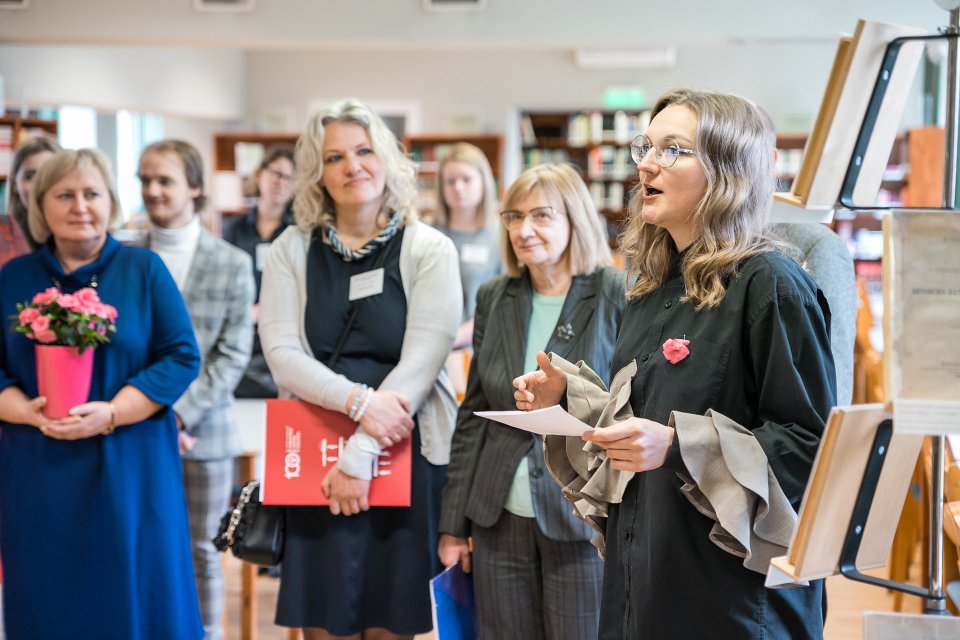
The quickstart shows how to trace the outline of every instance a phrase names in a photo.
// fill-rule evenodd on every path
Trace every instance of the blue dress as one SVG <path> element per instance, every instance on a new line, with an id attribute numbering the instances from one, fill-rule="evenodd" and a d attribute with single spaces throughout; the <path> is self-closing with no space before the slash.
<path id="1" fill-rule="evenodd" d="M 7 638 L 36 640 L 69 638 L 142 640 L 203 637 L 190 554 L 186 509 L 176 428 L 172 412 L 165 409 L 142 422 L 117 428 L 113 434 L 72 441 L 50 439 L 32 426 L 0 423 L 0 553 L 4 564 L 3 606 Z M 48 243 L 35 253 L 12 260 L 0 270 L 0 312 L 5 320 L 17 311 L 15 306 L 58 281 L 64 291 L 74 291 L 96 279 L 100 298 L 118 309 L 117 330 L 110 343 L 96 348 L 90 400 L 108 400 L 129 383 L 152 400 L 169 408 L 198 374 L 200 360 L 189 318 L 175 283 L 158 257 L 147 250 L 125 247 L 109 236 L 98 260 L 65 276 Z M 31 399 L 37 395 L 33 342 L 5 326 L 0 346 L 0 390 L 15 384 Z"/>

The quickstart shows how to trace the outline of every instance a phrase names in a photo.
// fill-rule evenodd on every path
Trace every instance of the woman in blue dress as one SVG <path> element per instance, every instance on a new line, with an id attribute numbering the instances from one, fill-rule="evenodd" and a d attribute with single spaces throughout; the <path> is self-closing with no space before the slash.
<path id="1" fill-rule="evenodd" d="M 68 294 L 86 286 L 97 288 L 100 298 L 117 309 L 117 330 L 109 343 L 96 348 L 89 402 L 71 408 L 68 419 L 48 420 L 42 412 L 46 400 L 38 395 L 33 341 L 9 330 L 0 341 L 0 548 L 4 561 L 4 608 L 6 633 L 10 640 L 82 637 L 89 639 L 189 639 L 202 637 L 191 559 L 176 429 L 170 406 L 198 374 L 200 360 L 191 325 L 176 285 L 158 257 L 147 250 L 121 246 L 107 231 L 119 222 L 119 203 L 105 159 L 95 150 L 61 151 L 42 167 L 30 202 L 29 221 L 32 237 L 43 245 L 38 251 L 7 263 L 0 272 L 0 312 L 6 318 L 16 313 L 16 305 L 53 286 Z"/>

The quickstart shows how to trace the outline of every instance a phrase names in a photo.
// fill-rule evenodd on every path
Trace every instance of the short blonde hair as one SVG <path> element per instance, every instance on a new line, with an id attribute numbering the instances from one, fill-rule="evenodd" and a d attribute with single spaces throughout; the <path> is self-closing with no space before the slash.
<path id="1" fill-rule="evenodd" d="M 484 152 L 474 145 L 462 141 L 454 144 L 441 160 L 438 172 L 438 204 L 436 214 L 437 223 L 442 227 L 448 223 L 449 209 L 444 197 L 443 186 L 443 175 L 444 169 L 449 162 L 459 162 L 469 165 L 480 173 L 483 185 L 483 196 L 476 213 L 475 223 L 479 229 L 496 223 L 498 210 L 498 198 L 496 185 L 489 162 Z"/>
<path id="2" fill-rule="evenodd" d="M 42 209 L 42 204 L 47 192 L 68 174 L 76 170 L 94 168 L 99 171 L 108 190 L 111 203 L 111 209 L 108 226 L 109 232 L 116 229 L 122 224 L 122 213 L 114 179 L 107 158 L 96 149 L 87 148 L 85 149 L 59 151 L 42 166 L 36 177 L 29 204 L 28 221 L 31 235 L 36 242 L 42 244 L 46 242 L 51 234 Z"/>
<path id="3" fill-rule="evenodd" d="M 294 211 L 297 224 L 303 231 L 309 233 L 318 226 L 336 222 L 336 205 L 325 188 L 320 185 L 323 171 L 323 156 L 324 126 L 335 122 L 358 124 L 366 130 L 373 150 L 382 164 L 385 175 L 385 207 L 387 212 L 398 212 L 402 225 L 417 217 L 416 204 L 417 195 L 415 165 L 405 154 L 400 143 L 381 118 L 366 105 L 354 99 L 346 99 L 325 106 L 311 116 L 305 131 L 296 145 L 296 191 L 294 201 Z"/>
<path id="4" fill-rule="evenodd" d="M 504 197 L 504 209 L 509 209 L 531 192 L 538 189 L 557 207 L 565 212 L 570 222 L 571 233 L 567 250 L 572 275 L 585 275 L 612 264 L 612 257 L 603 222 L 586 185 L 577 170 L 567 163 L 538 165 L 524 171 L 510 187 Z M 501 245 L 506 274 L 513 277 L 519 276 L 524 268 L 519 261 L 511 243 L 506 227 L 501 224 Z"/>

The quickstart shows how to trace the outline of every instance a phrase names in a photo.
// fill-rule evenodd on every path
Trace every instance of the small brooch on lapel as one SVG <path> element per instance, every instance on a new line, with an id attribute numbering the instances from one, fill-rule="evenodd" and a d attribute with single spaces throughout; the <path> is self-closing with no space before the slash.
<path id="1" fill-rule="evenodd" d="M 688 346 L 690 341 L 685 339 L 670 338 L 663 345 L 663 353 L 665 358 L 672 364 L 678 363 L 689 355 L 689 350 Z"/>
<path id="2" fill-rule="evenodd" d="M 571 323 L 567 322 L 567 323 L 557 326 L 555 333 L 558 338 L 564 341 L 568 341 L 575 337 L 575 332 L 573 327 Z"/>

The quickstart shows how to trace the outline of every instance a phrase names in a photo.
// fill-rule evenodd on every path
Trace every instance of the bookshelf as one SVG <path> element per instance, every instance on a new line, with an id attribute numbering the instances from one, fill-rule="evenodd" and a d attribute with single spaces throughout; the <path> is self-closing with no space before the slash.
<path id="1" fill-rule="evenodd" d="M 438 175 L 439 164 L 450 146 L 458 142 L 469 143 L 479 148 L 484 154 L 490 164 L 493 176 L 498 186 L 498 191 L 502 192 L 502 157 L 503 137 L 496 134 L 418 134 L 405 136 L 403 142 L 410 156 L 418 165 L 418 173 L 417 177 L 419 197 L 418 208 L 421 214 L 428 215 L 436 209 L 439 190 Z"/>
<path id="2" fill-rule="evenodd" d="M 0 116 L 0 213 L 5 213 L 6 199 L 6 194 L 9 187 L 9 181 L 14 177 L 9 175 L 16 147 L 24 140 L 32 135 L 47 134 L 57 138 L 58 125 L 57 121 L 8 114 Z"/>
<path id="3" fill-rule="evenodd" d="M 630 191 L 637 181 L 636 169 L 630 154 L 630 144 L 635 136 L 646 130 L 649 120 L 649 110 L 605 110 L 590 109 L 574 111 L 526 111 L 521 113 L 520 122 L 522 163 L 524 169 L 543 163 L 568 162 L 579 169 L 601 214 L 606 218 L 610 237 L 615 238 L 619 227 L 626 216 L 626 205 Z"/>

